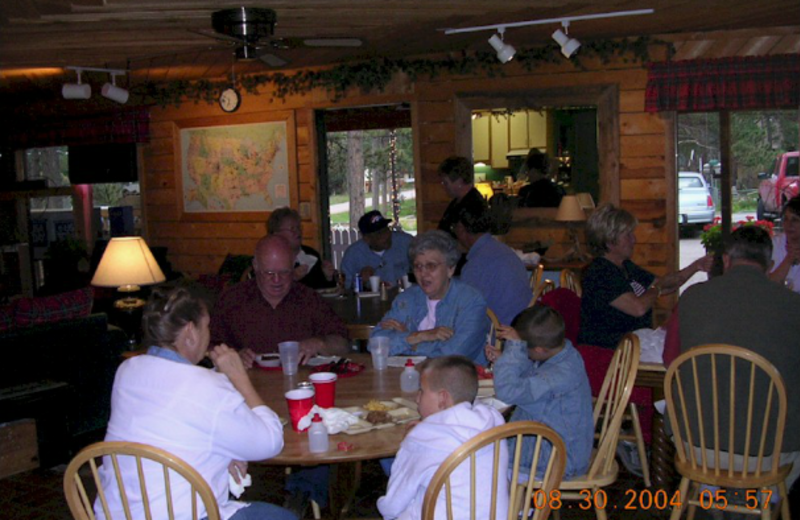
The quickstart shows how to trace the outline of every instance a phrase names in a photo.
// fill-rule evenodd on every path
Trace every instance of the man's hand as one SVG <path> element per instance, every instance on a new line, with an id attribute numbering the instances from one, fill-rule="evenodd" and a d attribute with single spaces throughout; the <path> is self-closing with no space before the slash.
<path id="1" fill-rule="evenodd" d="M 379 327 L 385 330 L 393 330 L 401 332 L 407 332 L 407 328 L 404 323 L 399 322 L 398 320 L 392 319 L 388 319 L 379 323 Z"/>
<path id="2" fill-rule="evenodd" d="M 228 470 L 230 474 L 237 483 L 241 484 L 241 480 L 247 473 L 248 464 L 246 461 L 242 461 L 232 460 L 228 467 Z"/>
<path id="3" fill-rule="evenodd" d="M 254 366 L 257 355 L 249 348 L 245 348 L 238 352 L 244 368 L 251 368 Z"/>
<path id="4" fill-rule="evenodd" d="M 299 363 L 305 365 L 311 359 L 322 352 L 325 346 L 325 342 L 320 338 L 316 337 L 312 337 L 299 342 Z"/>
<path id="5" fill-rule="evenodd" d="M 369 279 L 371 276 L 375 275 L 375 270 L 374 268 L 370 266 L 366 266 L 360 271 L 360 275 L 362 279 L 362 281 L 365 281 L 368 285 Z"/>
<path id="6" fill-rule="evenodd" d="M 327 280 L 330 281 L 332 280 L 335 273 L 335 269 L 333 263 L 328 260 L 322 260 L 321 268 L 324 275 Z"/>

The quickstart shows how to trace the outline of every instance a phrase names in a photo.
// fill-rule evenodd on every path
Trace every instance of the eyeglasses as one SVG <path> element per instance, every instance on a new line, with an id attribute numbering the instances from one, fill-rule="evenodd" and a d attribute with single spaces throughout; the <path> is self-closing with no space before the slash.
<path id="1" fill-rule="evenodd" d="M 413 264 L 413 270 L 416 272 L 434 272 L 443 263 L 439 262 L 430 262 L 425 264 L 417 263 Z"/>
<path id="2" fill-rule="evenodd" d="M 260 270 L 255 272 L 260 276 L 280 280 L 284 280 L 288 278 L 292 275 L 293 270 L 269 271 Z"/>

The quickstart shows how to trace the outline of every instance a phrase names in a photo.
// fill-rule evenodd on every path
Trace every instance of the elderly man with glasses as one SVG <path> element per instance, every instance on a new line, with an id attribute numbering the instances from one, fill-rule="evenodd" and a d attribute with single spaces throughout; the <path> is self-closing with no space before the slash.
<path id="1" fill-rule="evenodd" d="M 294 280 L 294 253 L 286 239 L 278 235 L 271 235 L 261 239 L 256 246 L 253 262 L 255 278 L 241 282 L 224 292 L 212 311 L 211 328 L 211 344 L 225 343 L 239 351 L 246 367 L 252 366 L 256 354 L 277 352 L 279 342 L 299 341 L 301 364 L 318 354 L 331 355 L 346 355 L 348 351 L 346 325 L 315 291 Z"/>

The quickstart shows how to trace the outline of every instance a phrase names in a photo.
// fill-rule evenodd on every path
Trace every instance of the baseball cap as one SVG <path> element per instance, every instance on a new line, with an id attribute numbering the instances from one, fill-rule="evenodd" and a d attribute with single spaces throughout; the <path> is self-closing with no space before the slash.
<path id="1" fill-rule="evenodd" d="M 379 231 L 386 227 L 392 220 L 384 218 L 380 211 L 374 210 L 365 214 L 359 219 L 358 226 L 359 229 L 362 234 L 367 234 Z"/>

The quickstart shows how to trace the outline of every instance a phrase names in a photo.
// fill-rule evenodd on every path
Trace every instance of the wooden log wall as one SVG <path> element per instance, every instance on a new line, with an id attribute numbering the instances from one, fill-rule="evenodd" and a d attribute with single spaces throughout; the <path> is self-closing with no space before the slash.
<path id="1" fill-rule="evenodd" d="M 365 106 L 403 101 L 411 104 L 415 154 L 418 220 L 421 230 L 434 228 L 448 202 L 436 172 L 440 161 L 453 154 L 470 154 L 471 141 L 467 106 L 460 99 L 473 95 L 495 96 L 541 89 L 584 88 L 600 85 L 613 85 L 617 94 L 613 126 L 607 128 L 600 120 L 598 130 L 617 144 L 619 153 L 604 158 L 616 175 L 604 180 L 600 202 L 611 201 L 632 212 L 641 221 L 636 233 L 638 241 L 634 261 L 660 275 L 670 272 L 677 266 L 676 241 L 674 168 L 671 161 L 673 124 L 668 118 L 643 112 L 647 72 L 641 65 L 620 61 L 604 64 L 597 61 L 580 70 L 567 63 L 545 66 L 529 72 L 513 64 L 504 69 L 504 77 L 440 76 L 431 81 L 422 80 L 412 84 L 404 77 L 398 77 L 384 94 L 351 93 L 335 103 L 324 91 L 293 97 L 283 102 L 271 100 L 269 91 L 256 96 L 245 93 L 242 106 L 237 114 L 224 116 L 217 106 L 185 104 L 178 108 L 153 109 L 152 141 L 145 149 L 143 197 L 148 238 L 153 244 L 168 247 L 170 259 L 175 268 L 190 276 L 216 272 L 226 255 L 251 253 L 256 240 L 264 234 L 267 215 L 233 221 L 188 221 L 182 218 L 177 191 L 178 160 L 175 156 L 178 122 L 184 119 L 208 117 L 227 117 L 232 125 L 241 117 L 269 119 L 272 111 L 292 111 L 295 123 L 295 159 L 297 167 L 296 183 L 291 188 L 293 205 L 307 204 L 311 215 L 303 220 L 303 241 L 318 247 L 321 235 L 316 167 L 318 162 L 313 118 L 315 109 Z M 559 225 L 548 232 L 558 243 L 567 244 L 565 229 Z M 515 240 L 525 240 L 526 234 L 516 231 Z"/>

